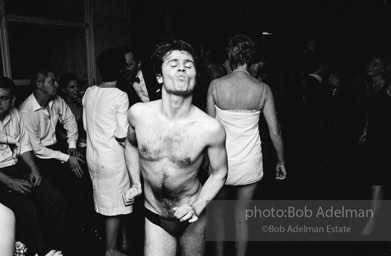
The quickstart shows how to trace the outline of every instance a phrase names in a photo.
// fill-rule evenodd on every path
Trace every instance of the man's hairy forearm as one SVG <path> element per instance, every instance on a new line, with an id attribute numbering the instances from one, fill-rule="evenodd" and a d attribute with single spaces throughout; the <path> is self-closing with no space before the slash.
<path id="1" fill-rule="evenodd" d="M 22 154 L 21 157 L 26 165 L 28 166 L 31 171 L 35 171 L 39 169 L 38 168 L 35 162 L 34 157 L 32 151 L 27 151 Z"/>
<path id="2" fill-rule="evenodd" d="M 137 184 L 141 185 L 140 172 L 139 159 L 139 155 L 137 147 L 134 145 L 128 140 L 126 140 L 125 149 L 125 158 L 128 171 L 130 177 L 132 182 L 132 184 Z"/>
<path id="3" fill-rule="evenodd" d="M 207 205 L 217 194 L 220 190 L 224 184 L 226 180 L 226 176 L 225 172 L 213 172 L 209 177 L 201 190 L 199 195 L 197 199 L 192 205 L 195 209 L 197 215 L 198 215 L 204 210 Z"/>

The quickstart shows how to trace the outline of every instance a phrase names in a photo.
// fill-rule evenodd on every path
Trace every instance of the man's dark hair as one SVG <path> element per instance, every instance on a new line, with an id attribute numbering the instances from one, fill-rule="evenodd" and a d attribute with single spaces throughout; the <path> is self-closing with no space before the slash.
<path id="1" fill-rule="evenodd" d="M 172 38 L 167 38 L 157 45 L 155 50 L 151 58 L 152 60 L 152 65 L 155 75 L 161 75 L 162 73 L 162 64 L 167 55 L 169 55 L 172 51 L 176 50 L 181 51 L 185 51 L 192 55 L 192 56 L 196 61 L 196 56 L 194 48 L 188 43 L 182 40 L 176 40 Z"/>
<path id="2" fill-rule="evenodd" d="M 10 92 L 10 96 L 12 99 L 15 95 L 15 85 L 12 79 L 11 79 L 7 77 L 1 76 L 0 79 L 0 88 L 1 88 Z"/>
<path id="3" fill-rule="evenodd" d="M 229 62 L 231 66 L 231 68 L 236 69 L 237 67 L 242 65 L 251 63 L 255 55 L 255 51 L 256 45 L 254 41 L 249 37 L 245 35 L 235 35 L 228 40 L 228 44 L 226 48 L 226 50 Z"/>
<path id="4" fill-rule="evenodd" d="M 62 75 L 58 82 L 61 88 L 65 89 L 69 83 L 70 82 L 76 80 L 74 81 L 78 81 L 78 79 L 75 74 L 69 73 L 65 73 L 67 74 Z"/>
<path id="5" fill-rule="evenodd" d="M 111 48 L 103 51 L 97 58 L 97 66 L 99 71 L 101 75 L 102 81 L 106 82 L 111 81 L 115 81 L 119 79 L 120 78 L 121 70 L 122 69 L 126 62 L 124 55 L 121 53 L 119 49 Z"/>
<path id="6" fill-rule="evenodd" d="M 39 69 L 36 69 L 32 74 L 30 79 L 30 83 L 33 87 L 35 89 L 38 82 L 44 82 L 44 80 L 47 76 L 49 72 L 52 72 L 51 69 L 43 68 Z"/>

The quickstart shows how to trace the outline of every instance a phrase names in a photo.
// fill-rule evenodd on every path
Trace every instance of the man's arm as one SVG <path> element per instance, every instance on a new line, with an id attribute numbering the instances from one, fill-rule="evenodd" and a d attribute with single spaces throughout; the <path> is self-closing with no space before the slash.
<path id="1" fill-rule="evenodd" d="M 41 180 L 42 178 L 37 166 L 36 165 L 32 151 L 27 151 L 22 154 L 21 157 L 24 162 L 29 168 L 31 170 L 30 175 L 30 183 L 32 187 L 36 187 L 40 185 L 41 184 Z"/>
<path id="2" fill-rule="evenodd" d="M 213 120 L 213 126 L 209 139 L 211 140 L 207 150 L 208 155 L 210 164 L 210 175 L 206 181 L 196 201 L 192 205 L 194 211 L 197 216 L 204 210 L 207 205 L 217 194 L 223 186 L 226 180 L 228 171 L 228 165 L 226 147 L 225 148 L 226 135 L 225 130 L 221 124 L 217 120 Z M 191 220 L 188 222 L 192 222 Z"/>
<path id="3" fill-rule="evenodd" d="M 139 154 L 137 146 L 137 140 L 135 130 L 136 117 L 138 112 L 140 111 L 140 103 L 134 105 L 129 109 L 128 114 L 128 119 L 129 125 L 127 138 L 125 144 L 125 159 L 127 167 L 128 172 L 131 179 L 132 185 L 130 189 L 124 193 L 125 204 L 129 204 L 133 203 L 134 198 L 142 193 L 141 179 L 140 175 Z"/>
<path id="4" fill-rule="evenodd" d="M 31 144 L 34 151 L 34 153 L 38 158 L 45 159 L 56 159 L 60 161 L 67 162 L 70 156 L 59 151 L 52 150 L 43 146 L 39 137 L 39 125 L 36 121 L 32 112 L 31 114 L 30 111 L 21 110 L 20 113 L 21 115 L 30 139 Z"/>
<path id="5" fill-rule="evenodd" d="M 67 140 L 69 149 L 76 149 L 76 147 L 78 136 L 78 128 L 75 116 L 69 107 L 66 103 L 61 97 L 57 97 L 55 101 L 56 104 L 58 104 L 58 108 L 60 111 L 59 116 L 59 120 L 61 124 L 63 124 L 65 131 L 66 129 L 67 136 Z"/>
<path id="6" fill-rule="evenodd" d="M 0 183 L 2 183 L 6 186 L 7 186 L 11 193 L 12 192 L 24 194 L 29 194 L 31 191 L 31 184 L 27 181 L 20 179 L 12 178 L 0 171 Z"/>
<path id="7" fill-rule="evenodd" d="M 277 117 L 275 109 L 273 96 L 271 90 L 269 86 L 265 85 L 265 103 L 263 111 L 269 130 L 269 135 L 275 149 L 278 161 L 276 168 L 276 179 L 285 179 L 286 173 L 284 155 L 284 150 L 281 132 L 277 119 Z"/>

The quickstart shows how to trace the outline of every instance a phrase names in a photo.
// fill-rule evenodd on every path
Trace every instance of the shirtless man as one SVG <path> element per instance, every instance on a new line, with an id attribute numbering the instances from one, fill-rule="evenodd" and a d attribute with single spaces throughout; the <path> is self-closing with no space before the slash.
<path id="1" fill-rule="evenodd" d="M 153 56 L 154 62 L 154 68 L 158 81 L 163 84 L 161 100 L 133 105 L 128 112 L 129 128 L 125 151 L 127 165 L 133 184 L 130 190 L 125 193 L 125 202 L 132 203 L 134 197 L 141 194 L 142 190 L 140 179 L 140 172 L 144 180 L 145 210 L 145 256 L 156 255 L 174 256 L 177 252 L 181 255 L 203 255 L 205 250 L 205 228 L 206 220 L 204 210 L 209 201 L 213 199 L 225 182 L 227 174 L 227 158 L 225 146 L 225 131 L 221 124 L 196 107 L 192 103 L 192 94 L 196 81 L 196 73 L 193 49 L 190 45 L 183 41 L 170 40 L 158 46 Z M 197 174 L 205 152 L 207 152 L 210 163 L 210 175 L 203 187 L 197 177 Z"/>

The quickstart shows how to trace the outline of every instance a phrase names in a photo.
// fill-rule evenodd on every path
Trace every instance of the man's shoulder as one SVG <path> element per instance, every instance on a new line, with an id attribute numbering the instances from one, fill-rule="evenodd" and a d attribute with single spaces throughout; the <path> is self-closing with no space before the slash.
<path id="1" fill-rule="evenodd" d="M 195 117 L 200 125 L 202 126 L 202 129 L 204 129 L 209 132 L 222 132 L 225 130 L 224 129 L 220 122 L 216 119 L 210 116 L 196 106 L 193 106 L 195 114 Z"/>
<path id="2" fill-rule="evenodd" d="M 19 111 L 23 112 L 26 111 L 30 111 L 28 110 L 32 111 L 32 107 L 29 105 L 31 105 L 30 102 L 32 95 L 31 93 L 19 106 Z"/>
<path id="3" fill-rule="evenodd" d="M 160 100 L 155 100 L 157 101 L 143 102 L 139 102 L 132 105 L 128 111 L 128 114 L 134 117 L 138 117 L 139 116 L 143 117 L 151 115 L 151 114 L 157 110 L 160 105 Z"/>
<path id="4" fill-rule="evenodd" d="M 14 107 L 12 107 L 9 112 L 8 114 L 9 118 L 15 122 L 20 123 L 22 119 L 20 113 L 18 109 Z"/>

